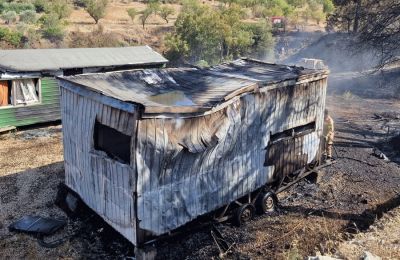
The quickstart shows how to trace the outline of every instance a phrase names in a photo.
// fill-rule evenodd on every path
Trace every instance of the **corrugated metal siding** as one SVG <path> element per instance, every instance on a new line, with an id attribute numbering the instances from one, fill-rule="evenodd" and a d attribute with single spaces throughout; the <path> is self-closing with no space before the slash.
<path id="1" fill-rule="evenodd" d="M 121 132 L 135 137 L 136 129 L 136 114 L 129 113 L 103 104 L 88 98 L 61 87 L 62 116 L 63 130 L 65 171 L 66 175 L 66 185 L 79 194 L 85 203 L 94 210 L 114 228 L 134 244 L 136 244 L 136 229 L 134 201 L 134 193 L 136 184 L 134 176 L 135 170 L 135 164 L 134 151 L 131 152 L 132 156 L 130 165 L 120 163 L 109 158 L 104 154 L 93 149 L 93 138 L 94 124 L 96 120 Z M 136 146 L 132 143 L 132 149 Z"/>
<path id="2" fill-rule="evenodd" d="M 53 78 L 41 78 L 41 104 L 27 106 L 0 108 L 0 128 L 10 126 L 21 126 L 52 121 L 59 120 L 60 118 L 59 88 L 55 79 Z"/>
<path id="3" fill-rule="evenodd" d="M 160 235 L 176 228 L 199 216 L 222 206 L 253 191 L 268 182 L 274 181 L 274 166 L 266 166 L 265 158 L 268 151 L 270 135 L 316 121 L 316 132 L 304 136 L 296 151 L 301 153 L 301 164 L 316 159 L 323 123 L 324 107 L 326 88 L 326 78 L 315 82 L 267 90 L 245 95 L 222 110 L 207 116 L 187 119 L 144 119 L 139 121 L 137 148 L 137 209 L 139 228 L 156 235 Z M 290 162 L 289 154 L 284 154 L 281 162 Z"/>

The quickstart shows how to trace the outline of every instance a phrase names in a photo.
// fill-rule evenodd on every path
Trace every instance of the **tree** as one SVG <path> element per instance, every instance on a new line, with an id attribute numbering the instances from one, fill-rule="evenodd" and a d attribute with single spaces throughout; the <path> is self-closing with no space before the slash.
<path id="1" fill-rule="evenodd" d="M 210 7 L 205 5 L 201 5 L 194 1 L 192 1 L 185 4 L 175 23 L 176 34 L 174 40 L 176 41 L 180 40 L 183 42 L 176 45 L 181 46 L 187 46 L 188 50 L 187 55 L 181 57 L 181 59 L 189 59 L 190 62 L 195 63 L 200 60 L 205 60 L 210 64 L 214 64 L 220 61 L 223 56 L 222 50 L 223 46 L 223 26 L 220 13 Z"/>
<path id="2" fill-rule="evenodd" d="M 5 20 L 5 23 L 8 24 L 15 22 L 17 18 L 17 15 L 15 11 L 8 11 L 2 14 L 2 19 Z"/>
<path id="3" fill-rule="evenodd" d="M 27 11 L 23 11 L 20 15 L 20 21 L 25 23 L 28 24 L 34 24 L 36 22 L 36 18 L 37 16 L 35 11 L 31 10 L 25 10 Z"/>
<path id="4" fill-rule="evenodd" d="M 258 30 L 254 27 L 242 21 L 245 15 L 242 8 L 236 4 L 232 4 L 228 7 L 223 7 L 219 9 L 214 9 L 206 5 L 202 5 L 195 1 L 191 1 L 184 5 L 175 23 L 175 33 L 171 34 L 166 37 L 167 56 L 172 60 L 189 62 L 196 64 L 202 60 L 212 65 L 220 62 L 224 60 L 229 60 L 243 55 L 252 54 L 259 57 L 256 53 L 265 47 L 267 49 L 272 47 L 272 42 L 267 43 L 264 39 L 272 39 L 271 28 L 263 27 L 267 30 Z"/>
<path id="5" fill-rule="evenodd" d="M 40 18 L 41 27 L 43 35 L 43 36 L 51 41 L 62 41 L 65 35 L 65 29 L 64 25 L 61 20 L 60 20 L 56 14 L 46 14 Z"/>
<path id="6" fill-rule="evenodd" d="M 358 42 L 361 48 L 362 47 L 372 48 L 381 59 L 381 66 L 394 59 L 399 61 L 398 54 L 400 50 L 400 2 L 397 0 L 389 0 L 375 1 L 369 0 L 362 4 L 360 0 L 357 0 L 354 27 L 354 33 L 356 33 Z"/>
<path id="7" fill-rule="evenodd" d="M 265 59 L 273 54 L 274 39 L 271 33 L 271 24 L 264 21 L 259 23 L 250 23 L 245 25 L 247 30 L 252 32 L 253 43 L 251 47 L 243 54 L 250 56 L 260 59 Z"/>
<path id="8" fill-rule="evenodd" d="M 332 1 L 330 0 L 324 0 L 322 1 L 323 7 L 323 12 L 326 14 L 332 13 L 334 11 L 335 7 Z"/>
<path id="9" fill-rule="evenodd" d="M 152 15 L 154 11 L 152 9 L 148 8 L 146 8 L 142 13 L 142 15 L 140 17 L 141 23 L 143 27 L 144 30 L 145 26 L 145 25 L 148 18 Z"/>
<path id="10" fill-rule="evenodd" d="M 63 19 L 69 17 L 72 11 L 72 9 L 68 1 L 66 0 L 53 0 L 50 5 L 49 8 L 49 13 L 53 13 L 57 15 L 59 19 Z"/>
<path id="11" fill-rule="evenodd" d="M 48 2 L 45 0 L 34 0 L 33 3 L 34 6 L 37 13 L 41 13 L 46 11 L 48 7 Z"/>
<path id="12" fill-rule="evenodd" d="M 22 33 L 15 31 L 13 31 L 8 28 L 6 28 L 0 27 L 0 42 L 5 42 L 12 45 L 12 46 L 16 47 L 20 46 L 22 37 L 23 36 Z"/>
<path id="13" fill-rule="evenodd" d="M 166 6 L 161 6 L 159 10 L 159 14 L 166 22 L 166 23 L 170 22 L 167 20 L 170 18 L 167 18 L 175 13 L 175 11 L 172 7 Z"/>
<path id="14" fill-rule="evenodd" d="M 108 5 L 108 0 L 86 0 L 85 3 L 85 9 L 88 13 L 95 21 L 96 25 L 100 19 L 104 18 L 107 5 Z"/>
<path id="15" fill-rule="evenodd" d="M 355 48 L 359 50 L 363 50 L 367 49 L 374 52 L 381 60 L 380 65 L 382 66 L 388 62 L 391 62 L 398 54 L 400 50 L 399 41 L 400 43 L 400 2 L 397 0 L 383 0 L 379 1 L 367 0 L 342 0 L 337 3 L 339 6 L 330 17 L 329 22 L 331 26 L 348 32 L 352 34 L 356 40 Z"/>
<path id="16" fill-rule="evenodd" d="M 137 10 L 134 8 L 129 8 L 127 11 L 128 14 L 132 21 L 133 23 L 134 21 L 134 20 L 137 14 Z"/>

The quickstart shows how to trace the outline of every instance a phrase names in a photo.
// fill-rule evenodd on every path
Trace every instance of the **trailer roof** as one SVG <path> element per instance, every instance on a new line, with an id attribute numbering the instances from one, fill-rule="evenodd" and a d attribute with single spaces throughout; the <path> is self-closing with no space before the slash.
<path id="1" fill-rule="evenodd" d="M 0 71 L 13 72 L 26 72 L 55 71 L 65 69 L 79 68 L 106 67 L 130 65 L 148 65 L 165 64 L 167 61 L 163 56 L 156 52 L 148 46 L 136 46 L 133 47 L 99 48 L 81 48 L 59 49 L 29 49 L 7 50 L 0 50 Z"/>
<path id="2" fill-rule="evenodd" d="M 233 98 L 242 94 L 255 91 L 265 87 L 277 87 L 285 85 L 293 85 L 305 80 L 314 80 L 328 76 L 326 70 L 312 70 L 291 66 L 271 64 L 247 59 L 240 59 L 229 63 L 225 63 L 208 69 L 186 68 L 150 69 L 79 75 L 58 78 L 62 81 L 66 81 L 119 100 L 144 105 L 144 116 L 176 114 L 196 115 L 215 111 L 219 107 Z"/>

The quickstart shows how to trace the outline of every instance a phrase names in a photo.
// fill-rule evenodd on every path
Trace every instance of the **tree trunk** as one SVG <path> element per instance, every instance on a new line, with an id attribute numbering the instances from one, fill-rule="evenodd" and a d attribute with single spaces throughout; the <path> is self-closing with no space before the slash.
<path id="1" fill-rule="evenodd" d="M 353 33 L 357 33 L 359 28 L 360 13 L 361 5 L 361 0 L 356 0 L 356 6 L 354 20 L 353 29 Z"/>

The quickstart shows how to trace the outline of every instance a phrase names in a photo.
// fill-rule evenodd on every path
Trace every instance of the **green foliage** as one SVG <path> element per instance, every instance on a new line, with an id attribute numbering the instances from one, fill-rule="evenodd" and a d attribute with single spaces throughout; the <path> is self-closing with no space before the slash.
<path id="1" fill-rule="evenodd" d="M 168 52 L 167 55 L 170 61 L 175 62 L 179 62 L 190 54 L 189 50 L 190 52 L 189 46 L 185 40 L 180 37 L 182 36 L 175 34 L 167 34 L 164 40 L 165 44 L 168 48 Z"/>
<path id="2" fill-rule="evenodd" d="M 203 60 L 199 60 L 195 65 L 198 67 L 202 68 L 206 68 L 210 66 L 209 65 L 207 61 Z"/>
<path id="3" fill-rule="evenodd" d="M 264 59 L 268 57 L 268 56 L 272 54 L 272 47 L 274 44 L 274 40 L 271 33 L 271 24 L 264 21 L 259 23 L 251 23 L 244 25 L 247 27 L 246 30 L 251 31 L 253 36 L 253 43 L 251 47 L 247 52 L 247 55 L 257 58 Z"/>
<path id="4" fill-rule="evenodd" d="M 193 1 L 185 4 L 175 23 L 176 31 L 177 36 L 175 40 L 181 39 L 183 42 L 177 45 L 182 46 L 188 45 L 188 51 L 187 57 L 181 57 L 184 58 L 190 58 L 192 62 L 195 62 L 202 59 L 212 64 L 216 63 L 221 60 L 221 54 L 223 42 L 223 26 L 220 13 L 210 7 L 205 5 L 201 5 Z"/>
<path id="5" fill-rule="evenodd" d="M 65 27 L 63 23 L 58 17 L 58 15 L 54 14 L 46 14 L 40 18 L 41 27 L 43 36 L 51 41 L 62 41 L 65 35 Z"/>
<path id="6" fill-rule="evenodd" d="M 17 18 L 17 13 L 14 11 L 8 11 L 4 13 L 3 13 L 1 17 L 2 17 L 2 19 L 7 23 L 5 24 L 9 24 L 15 22 Z"/>
<path id="7" fill-rule="evenodd" d="M 222 0 L 220 1 L 226 5 L 231 6 L 235 4 L 242 6 L 240 7 L 250 8 L 252 12 L 254 17 L 259 18 L 264 18 L 268 19 L 274 16 L 283 16 L 290 19 L 294 16 L 297 21 L 300 17 L 297 15 L 301 12 L 301 18 L 307 20 L 312 18 L 319 22 L 325 19 L 326 14 L 333 12 L 334 6 L 332 0 Z M 323 16 L 321 12 L 323 12 Z"/>
<path id="8" fill-rule="evenodd" d="M 232 4 L 228 7 L 223 7 L 219 9 L 214 9 L 206 5 L 202 5 L 195 1 L 186 2 L 175 23 L 176 31 L 175 33 L 166 37 L 166 45 L 168 49 L 167 56 L 172 60 L 188 60 L 193 63 L 203 60 L 209 64 L 214 64 L 226 60 L 249 54 L 255 54 L 261 52 L 261 49 L 268 49 L 272 47 L 272 36 L 268 27 L 263 25 L 250 25 L 243 22 L 245 14 L 242 8 L 236 4 Z"/>
<path id="9" fill-rule="evenodd" d="M 31 43 L 32 44 L 36 42 L 40 41 L 41 35 L 39 31 L 34 28 L 28 28 L 26 32 L 25 33 L 26 41 L 26 45 L 24 46 L 29 47 Z"/>
<path id="10" fill-rule="evenodd" d="M 22 33 L 10 30 L 10 29 L 2 27 L 0 27 L 0 42 L 5 42 L 15 47 L 17 47 L 20 45 L 22 37 L 23 37 Z"/>
<path id="11" fill-rule="evenodd" d="M 97 24 L 100 19 L 104 18 L 107 5 L 108 5 L 108 0 L 85 0 L 85 9 L 92 18 L 94 19 L 96 24 Z"/>
<path id="12" fill-rule="evenodd" d="M 46 11 L 48 7 L 48 1 L 44 0 L 34 0 L 33 3 L 34 6 L 37 13 L 41 13 Z"/>
<path id="13" fill-rule="evenodd" d="M 35 8 L 33 4 L 29 3 L 11 2 L 0 2 L 0 13 L 5 13 L 9 11 L 13 11 L 18 14 L 26 10 L 35 10 Z"/>
<path id="14" fill-rule="evenodd" d="M 163 6 L 161 7 L 160 7 L 158 12 L 161 17 L 166 21 L 167 24 L 168 22 L 169 16 L 173 15 L 175 14 L 175 10 L 171 7 L 167 6 Z"/>
<path id="15" fill-rule="evenodd" d="M 335 8 L 333 3 L 332 0 L 322 0 L 323 8 L 323 12 L 326 13 L 331 13 L 333 12 Z"/>
<path id="16" fill-rule="evenodd" d="M 59 19 L 63 19 L 69 17 L 72 11 L 72 9 L 68 1 L 66 0 L 53 0 L 49 6 L 49 13 L 51 13 L 57 15 Z"/>
<path id="17" fill-rule="evenodd" d="M 153 1 L 155 2 L 151 2 L 147 5 L 147 9 L 151 10 L 155 15 L 158 11 L 159 11 L 161 7 L 159 6 L 161 6 L 159 2 L 157 1 Z"/>
<path id="18" fill-rule="evenodd" d="M 292 6 L 296 8 L 300 8 L 306 5 L 307 1 L 308 0 L 287 0 L 287 3 Z"/>
<path id="19" fill-rule="evenodd" d="M 132 21 L 133 23 L 134 21 L 134 20 L 138 12 L 137 11 L 135 8 L 129 8 L 127 11 L 128 14 Z"/>
<path id="20" fill-rule="evenodd" d="M 154 12 L 155 11 L 151 8 L 149 7 L 144 10 L 143 10 L 141 15 L 140 18 L 141 23 L 143 27 L 144 30 L 145 26 L 147 20 Z"/>
<path id="21" fill-rule="evenodd" d="M 36 12 L 32 10 L 28 10 L 21 12 L 20 17 L 20 21 L 27 24 L 34 24 L 36 22 L 37 18 Z"/>

